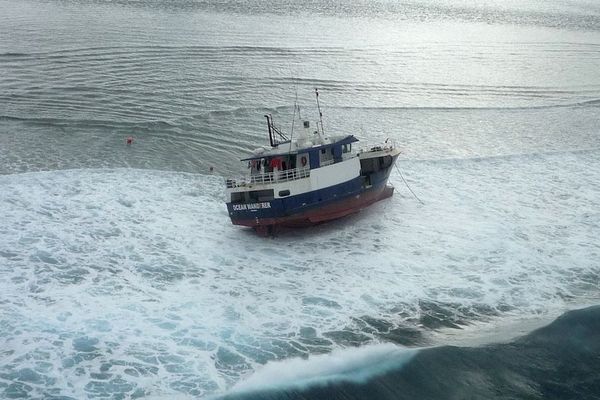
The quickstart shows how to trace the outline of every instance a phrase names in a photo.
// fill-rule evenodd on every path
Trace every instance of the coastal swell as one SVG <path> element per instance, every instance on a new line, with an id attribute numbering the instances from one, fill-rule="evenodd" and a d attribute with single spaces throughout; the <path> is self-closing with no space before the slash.
<path id="1" fill-rule="evenodd" d="M 584 309 L 567 312 L 549 325 L 508 343 L 487 345 L 480 347 L 460 347 L 446 346 L 422 349 L 407 359 L 401 350 L 391 351 L 379 359 L 389 370 L 383 371 L 365 361 L 359 370 L 351 373 L 339 373 L 332 377 L 315 382 L 298 379 L 292 384 L 279 385 L 279 379 L 285 372 L 273 373 L 269 382 L 263 375 L 264 387 L 239 393 L 232 393 L 218 398 L 222 400 L 294 400 L 315 399 L 344 400 L 361 399 L 384 400 L 421 399 L 462 399 L 466 398 L 487 399 L 597 399 L 600 393 L 600 305 Z M 313 370 L 313 360 L 308 360 L 299 366 L 288 362 L 269 366 L 272 372 L 292 368 L 309 371 Z M 317 368 L 316 373 L 322 376 L 329 376 Z M 394 367 L 390 360 L 396 358 Z M 374 347 L 374 358 L 378 354 Z"/>
<path id="2" fill-rule="evenodd" d="M 312 95 L 315 87 L 321 88 L 325 130 L 331 134 L 353 134 L 362 140 L 382 141 L 389 138 L 407 148 L 409 158 L 421 158 L 511 154 L 515 148 L 542 150 L 578 148 L 598 141 L 600 84 L 595 77 L 600 56 L 598 44 L 560 41 L 515 43 L 509 41 L 449 42 L 430 39 L 419 43 L 407 41 L 378 43 L 373 37 L 368 47 L 334 42 L 321 46 L 310 43 L 279 43 L 275 45 L 189 44 L 195 33 L 171 44 L 127 41 L 117 47 L 114 43 L 90 46 L 90 42 L 62 43 L 32 52 L 4 51 L 0 57 L 3 74 L 0 89 L 0 174 L 51 169 L 126 167 L 202 172 L 212 169 L 223 175 L 240 172 L 238 159 L 265 142 L 264 114 L 272 114 L 278 127 L 290 134 L 296 91 L 303 119 L 314 121 L 318 116 Z M 135 149 L 123 147 L 125 137 L 135 136 Z M 489 70 L 504 70 L 503 76 L 490 76 Z M 462 72 L 466 68 L 472 72 L 467 80 Z"/>
<path id="3" fill-rule="evenodd" d="M 24 118 L 30 114 L 31 101 L 36 101 L 36 115 L 51 118 L 112 120 L 130 122 L 177 119 L 209 110 L 234 110 L 238 108 L 257 108 L 256 93 L 263 93 L 270 103 L 264 106 L 272 108 L 294 103 L 290 92 L 295 87 L 320 88 L 328 94 L 324 100 L 328 106 L 393 108 L 397 107 L 452 108 L 498 107 L 503 108 L 586 104 L 600 99 L 600 89 L 591 72 L 598 64 L 598 47 L 591 44 L 553 43 L 529 43 L 519 50 L 514 50 L 514 44 L 498 42 L 481 45 L 472 44 L 459 46 L 446 43 L 427 42 L 427 54 L 423 54 L 422 44 L 404 43 L 366 48 L 312 47 L 308 46 L 283 48 L 220 46 L 142 46 L 65 49 L 27 55 L 7 53 L 0 57 L 0 64 L 4 71 L 0 97 L 5 109 L 2 116 Z M 464 83 L 459 72 L 462 64 L 501 68 L 519 77 L 512 85 L 492 79 L 484 73 L 474 72 L 470 82 Z M 430 66 L 448 62 L 454 76 L 450 80 L 438 69 Z M 564 72 L 559 66 L 566 62 L 581 64 L 568 69 L 569 81 L 559 80 Z M 310 95 L 300 90 L 300 101 L 313 103 Z M 402 63 L 407 71 L 401 74 L 394 66 Z M 194 65 L 172 72 L 173 65 L 189 65 Z M 541 69 L 549 80 L 540 80 L 537 74 Z M 326 61 L 335 59 L 336 68 L 332 69 Z M 264 71 L 264 62 L 269 62 L 272 70 Z M 432 65 L 421 65 L 425 55 Z M 534 71 L 523 69 L 524 62 Z M 241 64 L 245 65 L 242 72 L 236 66 Z M 560 86 L 547 84 L 560 81 Z"/>

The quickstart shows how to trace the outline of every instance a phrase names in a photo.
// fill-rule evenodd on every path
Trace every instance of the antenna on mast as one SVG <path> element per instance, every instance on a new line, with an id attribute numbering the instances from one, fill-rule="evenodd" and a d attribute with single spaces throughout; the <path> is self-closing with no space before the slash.
<path id="1" fill-rule="evenodd" d="M 291 152 L 294 129 L 294 125 L 295 121 L 296 111 L 298 111 L 298 115 L 300 119 L 300 112 L 298 104 L 298 84 L 296 80 L 295 91 L 295 98 L 293 114 L 292 118 L 292 122 L 290 140 L 289 152 Z"/>
<path id="2" fill-rule="evenodd" d="M 315 88 L 316 100 L 319 114 L 321 127 L 321 134 L 324 135 L 323 122 L 322 117 L 322 113 L 320 108 L 319 97 L 318 88 Z"/>

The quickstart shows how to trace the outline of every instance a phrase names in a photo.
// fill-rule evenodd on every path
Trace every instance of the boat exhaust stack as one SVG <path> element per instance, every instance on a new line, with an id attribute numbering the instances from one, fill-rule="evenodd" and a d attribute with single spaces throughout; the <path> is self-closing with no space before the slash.
<path id="1" fill-rule="evenodd" d="M 275 126 L 273 122 L 273 118 L 271 114 L 266 114 L 265 117 L 267 120 L 268 129 L 269 135 L 269 139 L 271 147 L 278 147 L 279 144 L 284 143 L 290 140 Z"/>

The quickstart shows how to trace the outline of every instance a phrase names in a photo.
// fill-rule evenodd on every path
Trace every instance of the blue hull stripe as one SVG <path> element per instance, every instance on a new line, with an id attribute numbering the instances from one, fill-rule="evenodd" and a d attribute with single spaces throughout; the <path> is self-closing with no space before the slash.
<path id="1" fill-rule="evenodd" d="M 363 177 L 360 176 L 349 181 L 322 189 L 288 197 L 270 200 L 269 202 L 257 203 L 255 207 L 250 207 L 251 205 L 227 203 L 228 211 L 232 221 L 240 220 L 277 218 L 281 218 L 304 212 L 316 208 L 325 206 L 348 198 L 367 191 L 374 190 L 378 190 L 386 184 L 391 168 L 387 168 L 371 175 L 371 185 L 367 188 L 363 187 Z M 246 209 L 247 206 L 253 209 Z"/>

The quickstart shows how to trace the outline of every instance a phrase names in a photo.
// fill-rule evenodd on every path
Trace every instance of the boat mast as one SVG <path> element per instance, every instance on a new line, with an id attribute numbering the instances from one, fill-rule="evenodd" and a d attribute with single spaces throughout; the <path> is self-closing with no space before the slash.
<path id="1" fill-rule="evenodd" d="M 293 114 L 290 138 L 290 143 L 289 147 L 288 154 L 290 154 L 292 150 L 292 146 L 294 129 L 296 111 L 298 111 L 298 115 L 300 119 L 300 109 L 298 105 L 298 90 L 297 83 L 296 81 L 295 94 L 295 98 Z"/>
<path id="2" fill-rule="evenodd" d="M 322 113 L 320 108 L 319 97 L 318 88 L 315 88 L 316 100 L 319 114 L 321 129 L 321 135 L 324 135 L 323 122 L 322 117 Z"/>

